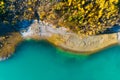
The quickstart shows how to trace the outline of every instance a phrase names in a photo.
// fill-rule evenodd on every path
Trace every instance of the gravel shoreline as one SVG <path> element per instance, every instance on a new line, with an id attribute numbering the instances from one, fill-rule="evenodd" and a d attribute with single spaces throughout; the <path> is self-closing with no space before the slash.
<path id="1" fill-rule="evenodd" d="M 15 50 L 15 48 L 18 44 L 19 43 L 24 39 L 24 40 L 27 39 L 44 40 L 46 40 L 51 43 L 57 47 L 62 49 L 66 51 L 76 52 L 74 53 L 78 54 L 82 54 L 81 53 L 86 55 L 87 53 L 87 55 L 92 54 L 103 49 L 112 45 L 120 43 L 120 32 L 116 33 L 108 34 L 103 34 L 99 35 L 91 36 L 84 37 L 84 38 L 79 35 L 76 34 L 70 31 L 66 28 L 62 27 L 54 28 L 54 25 L 50 24 L 49 24 L 45 22 L 34 20 L 33 23 L 25 23 L 21 24 L 19 25 L 22 29 L 24 25 L 29 24 L 30 24 L 27 28 L 26 26 L 25 28 L 20 30 L 20 33 L 12 33 L 11 37 L 7 38 L 5 43 L 6 45 L 1 48 L 0 53 L 0 61 L 6 60 L 7 59 L 12 55 Z"/>
<path id="2" fill-rule="evenodd" d="M 54 28 L 53 25 L 40 21 L 39 20 L 39 24 L 36 19 L 31 25 L 30 27 L 29 25 L 29 28 L 27 32 L 21 33 L 24 39 L 30 38 L 37 39 L 43 39 L 48 41 L 56 46 L 63 48 L 63 49 L 75 52 L 82 53 L 80 52 L 84 53 L 91 54 L 102 49 L 111 45 L 116 44 L 119 42 L 120 38 L 120 33 L 104 34 L 92 36 L 88 36 L 83 38 L 79 35 L 75 34 L 76 33 L 71 32 L 65 28 L 64 27 Z"/>

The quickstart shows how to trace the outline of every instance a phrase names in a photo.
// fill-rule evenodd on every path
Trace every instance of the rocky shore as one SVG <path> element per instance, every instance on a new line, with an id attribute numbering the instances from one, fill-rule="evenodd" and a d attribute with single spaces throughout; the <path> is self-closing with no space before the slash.
<path id="1" fill-rule="evenodd" d="M 73 52 L 77 52 L 77 54 L 80 54 L 81 52 L 85 54 L 91 54 L 102 49 L 111 45 L 116 44 L 119 42 L 120 38 L 120 33 L 103 34 L 99 35 L 89 36 L 83 37 L 75 33 L 70 31 L 66 28 L 62 27 L 54 28 L 55 27 L 51 24 L 49 24 L 45 22 L 34 20 L 32 24 L 29 27 L 28 31 L 24 32 L 21 32 L 22 35 L 24 39 L 32 38 L 33 39 L 43 39 L 48 41 L 56 46 L 57 46 L 66 50 L 73 51 Z"/>
<path id="2" fill-rule="evenodd" d="M 83 10 L 82 8 L 76 8 L 76 6 L 74 6 L 75 10 L 73 12 L 72 7 L 66 6 L 66 4 L 62 3 L 60 3 L 60 5 L 56 5 L 56 3 L 58 3 L 62 0 L 52 0 L 53 2 L 50 0 L 44 1 L 46 0 L 37 0 L 37 2 L 33 1 L 32 2 L 26 1 L 24 1 L 24 4 L 22 0 L 21 0 L 17 2 L 12 1 L 17 5 L 14 5 L 16 8 L 11 9 L 11 11 L 7 11 L 8 13 L 4 15 L 5 17 L 5 21 L 7 18 L 8 22 L 9 23 L 16 22 L 16 24 L 17 24 L 15 28 L 14 27 L 9 27 L 5 28 L 5 26 L 0 24 L 0 61 L 3 60 L 7 59 L 8 57 L 12 55 L 15 50 L 15 48 L 19 42 L 20 43 L 24 38 L 24 40 L 29 39 L 42 40 L 46 40 L 56 46 L 65 50 L 76 52 L 76 54 L 87 54 L 87 55 L 91 54 L 111 45 L 117 44 L 120 43 L 120 25 L 119 26 L 115 28 L 114 26 L 113 31 L 113 33 L 110 29 L 110 33 L 105 32 L 105 34 L 96 35 L 96 33 L 94 32 L 104 29 L 101 27 L 107 27 L 107 26 L 103 26 L 103 24 L 100 25 L 100 22 L 95 22 L 100 20 L 94 20 L 96 19 L 100 19 L 95 17 L 97 11 L 97 17 L 100 12 L 101 15 L 101 11 L 98 10 L 100 9 L 95 8 L 95 10 L 90 12 L 90 11 Z M 102 16 L 101 18 L 105 19 L 106 20 L 106 16 L 108 17 L 114 17 L 114 19 L 112 18 L 110 20 L 106 21 L 103 20 L 102 22 L 104 23 L 109 22 L 108 25 L 108 27 L 111 23 L 113 25 L 118 21 L 119 23 L 117 24 L 120 24 L 119 17 L 116 13 L 118 12 L 117 9 L 115 9 L 111 10 L 112 5 L 108 11 L 109 11 L 111 15 L 113 16 L 105 14 L 103 10 L 103 14 L 98 17 Z M 78 21 L 82 20 L 83 21 L 84 19 L 86 20 L 85 24 L 88 23 L 94 22 L 98 24 L 95 24 L 96 28 L 92 28 L 93 26 L 94 25 L 85 28 L 88 28 L 88 30 L 82 31 L 84 33 L 82 34 L 79 33 L 82 28 L 82 26 L 80 30 L 78 27 L 80 27 L 71 22 L 77 21 L 77 25 L 79 23 L 81 23 L 79 25 L 84 22 L 82 22 L 78 22 Z M 77 13 L 78 14 L 77 9 L 80 9 L 80 12 L 84 11 L 85 13 L 82 15 L 80 15 L 85 17 L 83 18 L 79 15 L 76 17 Z M 90 15 L 91 14 L 95 13 L 94 15 L 90 17 L 90 16 L 86 18 L 84 15 L 86 14 L 87 16 L 88 12 L 87 14 L 88 11 Z M 114 16 L 112 12 L 113 10 L 116 10 Z M 22 3 L 22 7 L 17 7 L 18 5 L 20 6 Z M 5 7 L 9 10 L 9 6 L 7 6 Z M 107 7 L 103 7 L 107 10 L 109 8 Z M 7 15 L 9 14 L 13 14 L 15 16 Z M 74 29 L 76 29 L 77 32 L 75 33 Z M 16 18 L 18 17 L 18 23 L 16 19 Z M 89 27 L 91 27 L 90 31 L 89 31 Z M 11 13 L 11 12 L 15 12 L 16 13 Z M 15 29 L 16 28 L 16 30 L 13 30 L 13 28 Z M 72 3 L 75 5 L 77 4 Z M 4 16 L 3 18 L 0 19 L 4 19 Z M 12 19 L 10 18 L 11 16 L 12 18 Z M 38 20 L 33 20 L 36 19 Z M 84 25 L 87 26 L 89 25 Z M 89 32 L 85 32 L 86 31 L 87 31 Z M 88 34 L 89 36 L 86 35 Z M 74 16 L 73 14 L 74 12 Z M 78 32 L 77 30 L 78 28 Z"/>
<path id="3" fill-rule="evenodd" d="M 117 44 L 120 42 L 120 32 L 113 33 L 89 36 L 84 37 L 73 32 L 66 28 L 62 27 L 56 27 L 53 25 L 46 22 L 42 21 L 33 20 L 32 23 L 27 22 L 25 21 L 23 22 L 16 26 L 19 27 L 19 32 L 15 32 L 14 30 L 5 34 L 6 32 L 2 34 L 2 32 L 0 38 L 0 61 L 3 60 L 7 59 L 12 55 L 15 50 L 15 48 L 18 44 L 19 43 L 23 40 L 29 39 L 42 40 L 46 40 L 56 46 L 65 50 L 76 52 L 76 54 L 88 54 L 86 55 L 92 54 L 100 50 L 112 45 Z"/>

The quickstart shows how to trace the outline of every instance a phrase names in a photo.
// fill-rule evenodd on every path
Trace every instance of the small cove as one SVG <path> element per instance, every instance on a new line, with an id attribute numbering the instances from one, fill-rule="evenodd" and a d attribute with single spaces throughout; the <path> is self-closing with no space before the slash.
<path id="1" fill-rule="evenodd" d="M 0 72 L 1 70 L 0 76 L 0 80 L 120 80 L 120 75 L 119 77 L 120 71 L 120 46 L 118 45 L 110 47 L 95 54 L 88 56 L 79 56 L 67 55 L 66 52 L 58 50 L 50 44 L 44 41 L 35 41 L 31 40 L 29 41 L 25 41 L 20 44 L 17 48 L 13 56 L 7 60 L 5 61 L 0 62 Z"/>

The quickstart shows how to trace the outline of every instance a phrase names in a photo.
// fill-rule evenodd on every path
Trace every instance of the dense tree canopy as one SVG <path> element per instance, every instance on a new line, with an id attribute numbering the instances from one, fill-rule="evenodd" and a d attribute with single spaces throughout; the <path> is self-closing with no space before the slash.
<path id="1" fill-rule="evenodd" d="M 104 31 L 105 29 L 114 25 L 120 17 L 119 13 L 119 9 L 120 7 L 119 2 L 120 0 L 62 0 L 64 1 L 60 2 L 59 3 L 54 5 L 54 10 L 52 11 L 55 11 L 58 15 L 62 15 L 59 17 L 63 18 L 63 22 L 61 22 L 62 25 L 65 21 L 65 25 L 71 29 L 78 32 L 78 33 L 82 33 L 90 35 L 98 33 L 101 31 Z M 67 26 L 69 23 L 73 23 L 73 25 Z"/>
<path id="2" fill-rule="evenodd" d="M 89 35 L 96 34 L 100 32 L 105 30 L 105 29 L 114 25 L 120 17 L 120 0 L 0 0 L 0 22 L 9 23 L 15 23 L 24 19 L 34 19 L 40 15 L 41 20 L 43 18 L 48 19 L 51 15 L 55 18 L 53 19 L 59 19 L 58 24 L 58 25 L 63 26 L 64 26 L 71 29 L 71 30 L 76 32 L 80 34 L 84 34 Z M 41 9 L 41 5 L 45 4 L 45 3 L 52 3 L 51 7 L 46 7 L 48 8 L 52 8 L 47 12 L 46 13 L 44 9 Z M 42 12 L 45 14 L 39 13 L 40 10 L 44 10 Z M 58 2 L 53 4 L 54 1 L 56 1 Z M 49 4 L 46 4 L 47 5 Z"/>
<path id="3" fill-rule="evenodd" d="M 16 23 L 14 22 L 19 21 L 25 19 L 34 19 L 35 16 L 34 15 L 37 10 L 38 6 L 40 6 L 40 1 L 42 0 L 2 0 L 1 3 L 2 5 L 4 2 L 4 7 L 3 4 L 1 8 L 0 6 L 0 10 L 1 12 L 0 13 L 2 13 L 3 10 L 5 12 L 3 13 L 5 14 L 0 14 L 1 20 L 0 18 L 0 22 L 2 22 L 9 23 L 7 22 L 12 23 Z M 5 8 L 2 8 L 3 7 Z"/>
<path id="4" fill-rule="evenodd" d="M 4 12 L 4 1 L 2 0 L 0 0 L 0 14 L 3 14 Z"/>

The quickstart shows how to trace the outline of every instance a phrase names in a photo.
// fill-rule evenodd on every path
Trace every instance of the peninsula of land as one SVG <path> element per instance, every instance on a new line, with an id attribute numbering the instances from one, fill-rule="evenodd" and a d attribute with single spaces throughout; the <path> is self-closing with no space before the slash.
<path id="1" fill-rule="evenodd" d="M 16 46 L 24 40 L 34 39 L 35 40 L 45 40 L 51 43 L 55 46 L 64 50 L 71 51 L 75 52 L 75 54 L 83 54 L 88 55 L 92 54 L 109 46 L 120 43 L 120 8 L 120 0 L 107 0 L 109 1 L 97 0 L 94 1 L 90 0 L 18 0 L 20 1 L 16 0 L 11 1 L 11 0 L 6 1 L 2 0 L 0 3 L 0 60 L 4 60 L 11 56 L 14 52 L 16 48 Z"/>
<path id="2" fill-rule="evenodd" d="M 0 60 L 4 60 L 11 56 L 14 52 L 16 48 L 16 47 L 21 41 L 30 39 L 39 40 L 46 40 L 59 48 L 63 48 L 61 49 L 74 52 L 76 52 L 76 54 L 85 54 L 89 55 L 105 48 L 112 45 L 117 44 L 120 42 L 120 34 L 118 31 L 117 33 L 105 34 L 96 35 L 83 37 L 75 33 L 70 31 L 66 28 L 62 27 L 55 28 L 52 24 L 49 24 L 45 22 L 41 21 L 33 20 L 32 24 L 26 28 L 22 30 L 19 31 L 21 32 L 9 32 L 9 33 L 5 35 L 0 37 Z M 23 22 L 24 25 L 18 25 L 20 26 L 24 26 L 26 23 Z M 26 29 L 28 30 L 25 30 Z"/>

